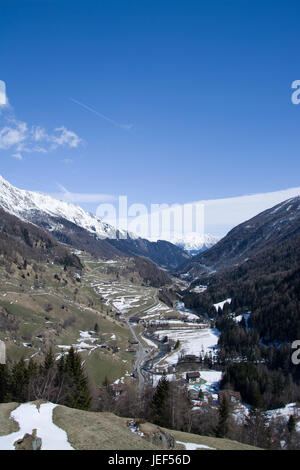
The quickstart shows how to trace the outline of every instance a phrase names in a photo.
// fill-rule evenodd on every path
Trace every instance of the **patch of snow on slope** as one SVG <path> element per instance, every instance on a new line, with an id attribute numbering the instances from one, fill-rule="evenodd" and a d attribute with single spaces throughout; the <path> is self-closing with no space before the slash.
<path id="1" fill-rule="evenodd" d="M 223 311 L 224 306 L 226 303 L 231 304 L 232 299 L 230 298 L 227 299 L 221 302 L 214 304 L 214 306 L 216 309 L 217 311 L 220 307 Z"/>
<path id="2" fill-rule="evenodd" d="M 272 410 L 267 411 L 267 417 L 270 419 L 280 417 L 285 418 L 287 422 L 288 420 L 291 415 L 295 416 L 297 422 L 296 426 L 296 430 L 300 433 L 300 408 L 298 407 L 297 407 L 296 403 L 291 403 L 289 404 L 288 404 L 283 408 Z"/>
<path id="3" fill-rule="evenodd" d="M 200 449 L 213 450 L 217 450 L 214 448 L 210 447 L 206 445 L 191 443 L 186 442 L 176 441 L 177 444 L 181 444 L 181 445 L 185 446 L 186 450 L 195 450 Z"/>
<path id="4" fill-rule="evenodd" d="M 142 335 L 142 339 L 151 347 L 158 349 L 158 346 L 155 344 L 157 343 L 155 343 L 149 339 L 143 336 Z"/>
<path id="5" fill-rule="evenodd" d="M 32 434 L 33 429 L 37 429 L 37 437 L 41 438 L 42 442 L 42 450 L 74 450 L 68 441 L 67 433 L 63 430 L 53 423 L 53 411 L 58 405 L 49 402 L 47 403 L 41 404 L 39 409 L 32 403 L 23 404 L 11 412 L 11 418 L 13 419 L 19 424 L 20 430 L 5 436 L 0 436 L 0 450 L 14 450 L 14 444 L 18 439 L 22 439 L 26 433 Z"/>

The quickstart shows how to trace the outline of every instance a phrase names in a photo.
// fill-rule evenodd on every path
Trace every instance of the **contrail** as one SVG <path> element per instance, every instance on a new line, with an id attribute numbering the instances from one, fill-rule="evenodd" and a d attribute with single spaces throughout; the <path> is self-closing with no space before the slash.
<path id="1" fill-rule="evenodd" d="M 131 130 L 134 126 L 131 124 L 122 124 L 112 119 L 90 107 L 72 98 L 70 98 L 71 101 L 96 115 L 101 118 L 105 120 L 110 123 L 116 127 L 126 130 Z"/>

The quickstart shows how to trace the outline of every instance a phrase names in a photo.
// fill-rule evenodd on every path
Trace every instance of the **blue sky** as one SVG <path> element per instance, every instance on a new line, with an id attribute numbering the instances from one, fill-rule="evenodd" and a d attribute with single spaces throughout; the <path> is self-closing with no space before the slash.
<path id="1" fill-rule="evenodd" d="M 291 104 L 291 83 L 300 78 L 299 51 L 299 1 L 214 0 L 150 1 L 110 0 L 104 1 L 8 0 L 1 2 L 0 35 L 0 79 L 6 83 L 9 106 L 1 110 L 0 132 L 6 139 L 0 148 L 0 174 L 18 187 L 56 194 L 61 186 L 75 193 L 102 193 L 115 196 L 128 195 L 129 203 L 181 203 L 202 199 L 220 198 L 274 191 L 299 186 L 300 107 Z M 81 206 L 94 210 L 95 204 L 85 202 Z M 8 128 L 20 133 L 8 134 Z"/>

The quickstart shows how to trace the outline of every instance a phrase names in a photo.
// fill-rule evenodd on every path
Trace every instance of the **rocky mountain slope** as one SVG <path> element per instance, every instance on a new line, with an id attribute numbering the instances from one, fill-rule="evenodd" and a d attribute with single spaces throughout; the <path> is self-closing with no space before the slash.
<path id="1" fill-rule="evenodd" d="M 162 240 L 158 240 L 157 242 L 153 242 L 140 238 L 135 239 L 117 239 L 107 240 L 109 244 L 120 252 L 125 253 L 130 256 L 137 255 L 147 257 L 160 266 L 162 266 L 170 270 L 175 270 L 182 263 L 191 258 L 188 254 L 184 252 L 181 248 L 169 242 Z"/>
<path id="2" fill-rule="evenodd" d="M 70 250 L 58 242 L 52 235 L 30 223 L 25 222 L 6 212 L 0 207 L 0 258 L 2 264 L 22 262 L 26 263 L 28 259 L 40 262 L 50 262 L 67 267 L 75 268 L 80 271 L 82 269 L 82 265 L 78 257 L 71 253 Z"/>
<path id="3" fill-rule="evenodd" d="M 274 247 L 295 236 L 300 233 L 300 197 L 295 197 L 280 204 L 259 214 L 253 218 L 239 225 L 232 230 L 221 240 L 217 244 L 207 251 L 196 256 L 184 266 L 181 273 L 188 273 L 196 275 L 240 265 L 264 250 Z"/>
<path id="4" fill-rule="evenodd" d="M 92 233 L 96 234 L 99 239 L 116 237 L 116 229 L 102 221 L 94 215 L 85 211 L 78 206 L 62 201 L 55 199 L 48 195 L 37 192 L 22 190 L 17 188 L 12 185 L 0 175 L 0 205 L 8 212 L 27 221 L 40 225 L 40 218 L 44 223 L 48 222 L 52 230 L 56 229 L 55 220 L 64 219 Z"/>
<path id="5" fill-rule="evenodd" d="M 80 250 L 84 250 L 96 256 L 109 259 L 118 256 L 145 256 L 157 264 L 168 269 L 175 269 L 190 257 L 183 250 L 168 242 L 154 243 L 137 237 L 133 234 L 117 230 L 94 215 L 85 211 L 78 206 L 62 201 L 57 200 L 47 195 L 35 192 L 18 189 L 12 185 L 0 176 L 0 206 L 7 212 L 25 221 L 30 222 L 45 229 L 61 242 Z"/>
<path id="6" fill-rule="evenodd" d="M 184 295 L 185 304 L 202 312 L 210 312 L 213 316 L 214 312 L 213 306 L 229 298 L 231 304 L 226 306 L 227 311 L 248 315 L 248 326 L 258 333 L 260 339 L 266 344 L 273 343 L 280 344 L 294 341 L 300 335 L 300 299 L 299 295 L 300 269 L 300 198 L 296 197 L 278 205 L 271 209 L 260 214 L 249 221 L 236 227 L 228 235 L 209 251 L 195 258 L 194 262 L 185 267 L 185 274 L 195 279 Z M 204 289 L 196 289 L 201 285 L 206 285 Z"/>

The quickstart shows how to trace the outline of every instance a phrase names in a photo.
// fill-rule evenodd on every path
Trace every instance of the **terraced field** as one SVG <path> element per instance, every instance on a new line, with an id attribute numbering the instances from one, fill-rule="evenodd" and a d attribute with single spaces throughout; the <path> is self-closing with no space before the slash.
<path id="1" fill-rule="evenodd" d="M 157 344 L 142 336 L 146 324 L 152 324 L 159 329 L 162 322 L 166 330 L 158 330 L 157 338 L 166 333 L 172 339 L 180 338 L 182 348 L 187 348 L 193 344 L 201 349 L 199 332 L 198 325 L 194 324 L 195 315 L 188 314 L 188 324 L 186 312 L 170 308 L 158 299 L 158 292 L 156 288 L 144 285 L 141 279 L 132 276 L 130 258 L 110 261 L 96 260 L 89 255 L 77 252 L 84 267 L 83 273 L 70 273 L 53 264 L 29 265 L 22 269 L 14 265 L 9 272 L 0 266 L 0 338 L 6 342 L 8 363 L 23 357 L 27 360 L 31 357 L 42 358 L 48 348 L 52 346 L 57 358 L 66 353 L 72 345 L 80 354 L 93 384 L 100 385 L 106 377 L 111 381 L 131 381 L 130 375 L 137 365 L 141 368 L 146 359 L 157 353 Z M 161 359 L 159 365 L 166 367 L 175 361 L 179 351 Z M 135 335 L 139 343 L 136 354 L 128 351 L 130 344 Z M 132 325 L 128 320 L 133 316 L 139 317 L 141 323 Z"/>
<path id="2" fill-rule="evenodd" d="M 8 273 L 0 266 L 0 339 L 4 340 L 6 345 L 8 363 L 23 357 L 27 360 L 31 357 L 41 358 L 48 348 L 52 347 L 58 357 L 65 352 L 72 344 L 80 352 L 93 382 L 100 385 L 107 374 L 109 381 L 128 376 L 132 370 L 134 361 L 131 355 L 126 352 L 131 335 L 125 323 L 117 320 L 106 304 L 101 300 L 85 277 L 89 270 L 87 269 L 82 277 L 71 275 L 65 272 L 58 266 L 47 264 L 36 266 L 36 274 L 28 270 L 19 270 L 13 267 L 12 272 Z M 96 324 L 98 325 L 97 332 L 93 331 Z"/>

